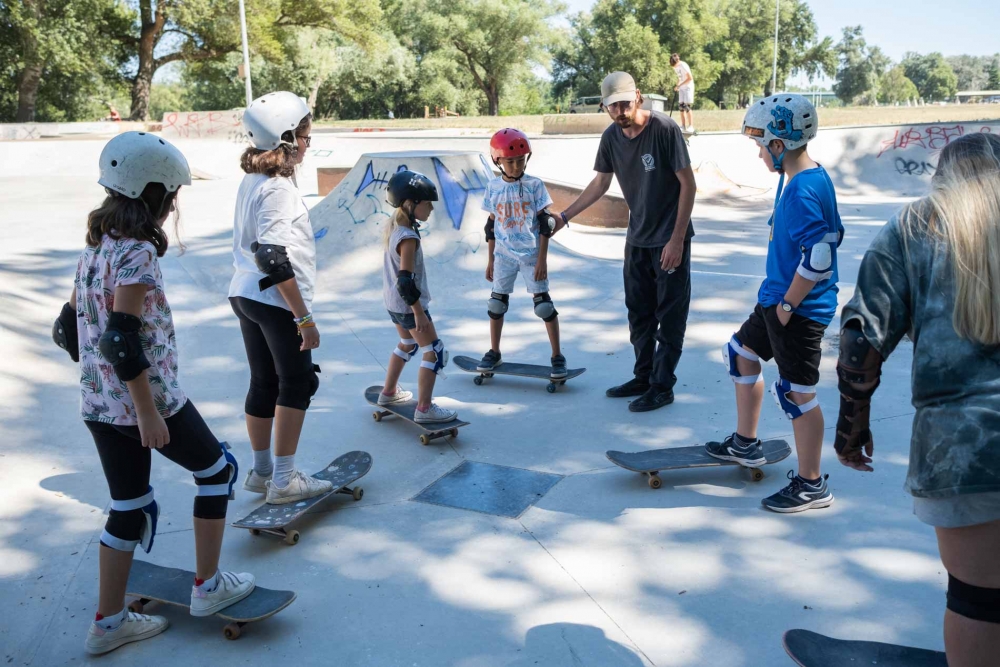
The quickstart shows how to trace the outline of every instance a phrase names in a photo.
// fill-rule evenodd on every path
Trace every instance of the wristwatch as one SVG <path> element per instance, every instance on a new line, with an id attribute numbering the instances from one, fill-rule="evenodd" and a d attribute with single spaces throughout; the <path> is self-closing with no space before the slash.
<path id="1" fill-rule="evenodd" d="M 793 313 L 795 309 L 792 305 L 787 302 L 782 298 L 779 305 L 782 310 L 787 313 Z"/>

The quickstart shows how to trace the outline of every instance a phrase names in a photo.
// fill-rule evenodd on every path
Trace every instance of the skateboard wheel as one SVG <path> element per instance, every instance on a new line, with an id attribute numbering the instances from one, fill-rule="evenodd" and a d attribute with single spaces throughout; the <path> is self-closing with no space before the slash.
<path id="1" fill-rule="evenodd" d="M 352 496 L 354 501 L 359 501 L 363 498 L 364 490 L 360 487 L 355 487 L 352 492 Z"/>
<path id="2" fill-rule="evenodd" d="M 295 530 L 290 530 L 292 531 L 288 531 L 284 539 L 285 543 L 290 545 L 294 545 L 298 543 L 300 538 L 299 532 Z"/>
<path id="3" fill-rule="evenodd" d="M 452 438 L 457 438 L 458 434 L 458 430 L 457 428 L 453 428 L 450 430 L 450 434 Z"/>
<path id="4" fill-rule="evenodd" d="M 140 600 L 133 600 L 129 605 L 130 610 L 135 613 L 142 614 L 144 606 Z"/>
<path id="5" fill-rule="evenodd" d="M 381 421 L 382 417 L 380 413 L 379 412 L 375 412 L 374 414 L 373 412 L 373 417 L 374 421 L 379 422 Z"/>
<path id="6" fill-rule="evenodd" d="M 426 435 L 423 435 L 419 436 L 419 440 L 422 445 L 428 445 L 430 444 L 430 440 L 429 436 L 425 434 Z"/>
<path id="7" fill-rule="evenodd" d="M 661 479 L 659 478 L 658 474 L 654 473 L 649 475 L 648 483 L 650 487 L 654 489 L 658 489 L 661 487 L 662 483 Z"/>
<path id="8" fill-rule="evenodd" d="M 765 475 L 763 471 L 759 469 L 753 468 L 755 469 L 750 469 L 750 475 L 753 482 L 758 482 L 764 479 Z"/>
<path id="9" fill-rule="evenodd" d="M 224 628 L 224 636 L 229 640 L 234 640 L 238 639 L 241 635 L 241 629 L 238 624 L 234 623 L 229 623 Z"/>
<path id="10" fill-rule="evenodd" d="M 250 529 L 250 531 L 251 535 L 255 536 L 259 536 L 261 534 L 259 529 Z"/>
<path id="11" fill-rule="evenodd" d="M 479 386 L 482 385 L 483 381 L 483 377 L 482 376 L 478 376 L 473 379 L 475 385 Z"/>
<path id="12" fill-rule="evenodd" d="M 550 382 L 546 387 L 547 392 L 551 394 L 551 393 L 555 393 L 556 389 L 556 384 Z"/>

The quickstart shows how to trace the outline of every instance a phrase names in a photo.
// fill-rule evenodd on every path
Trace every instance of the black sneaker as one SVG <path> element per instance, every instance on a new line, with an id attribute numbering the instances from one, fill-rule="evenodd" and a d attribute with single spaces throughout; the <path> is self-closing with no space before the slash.
<path id="1" fill-rule="evenodd" d="M 827 485 L 828 475 L 824 475 L 816 485 L 807 483 L 790 470 L 787 475 L 791 481 L 784 489 L 762 500 L 762 505 L 767 509 L 781 513 L 791 513 L 804 511 L 810 509 L 816 509 L 830 506 L 833 502 L 834 498 Z"/>
<path id="2" fill-rule="evenodd" d="M 477 371 L 490 371 L 495 370 L 496 367 L 502 363 L 500 352 L 494 352 L 491 348 L 484 356 L 477 367 Z"/>
<path id="3" fill-rule="evenodd" d="M 647 381 L 640 381 L 636 377 L 623 384 L 611 388 L 606 391 L 606 396 L 615 398 L 622 397 L 642 396 L 649 390 L 650 386 Z"/>
<path id="4" fill-rule="evenodd" d="M 706 447 L 706 453 L 713 457 L 718 459 L 736 462 L 745 467 L 758 467 L 767 463 L 759 439 L 748 445 L 743 446 L 736 439 L 734 435 L 728 435 L 723 442 L 707 442 Z"/>
<path id="5" fill-rule="evenodd" d="M 674 396 L 672 390 L 654 387 L 650 387 L 643 395 L 629 403 L 628 407 L 631 412 L 642 412 L 654 410 L 674 402 Z"/>
<path id="6" fill-rule="evenodd" d="M 551 357 L 551 364 L 550 377 L 554 379 L 560 379 L 567 376 L 566 358 L 561 354 Z"/>

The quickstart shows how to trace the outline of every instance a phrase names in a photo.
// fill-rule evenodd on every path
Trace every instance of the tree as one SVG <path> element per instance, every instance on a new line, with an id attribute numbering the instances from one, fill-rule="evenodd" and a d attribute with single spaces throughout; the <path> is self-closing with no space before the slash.
<path id="1" fill-rule="evenodd" d="M 530 3 L 523 0 L 416 0 L 404 6 L 416 39 L 427 44 L 433 50 L 442 51 L 467 70 L 485 98 L 489 115 L 498 115 L 501 90 L 513 74 L 526 66 L 544 66 L 548 64 L 548 49 L 553 37 L 546 22 L 562 8 L 549 0 L 536 0 Z"/>
<path id="2" fill-rule="evenodd" d="M 892 61 L 877 47 L 869 47 L 863 37 L 862 26 L 844 27 L 842 39 L 837 46 L 839 61 L 836 79 L 833 89 L 838 98 L 846 104 L 865 103 L 873 103 L 877 100 L 880 80 L 882 76 L 890 67 Z"/>
<path id="3" fill-rule="evenodd" d="M 65 108 L 88 106 L 88 97 L 96 95 L 103 77 L 112 79 L 118 63 L 111 33 L 125 29 L 129 20 L 128 13 L 114 0 L 23 0 L 19 2 L 0 2 L 0 44 L 6 45 L 11 53 L 3 59 L 11 67 L 0 87 L 15 86 L 1 97 L 9 100 L 16 98 L 15 122 L 30 122 L 35 120 L 42 93 L 41 105 L 46 103 L 45 88 L 62 88 L 71 94 L 65 101 Z"/>
<path id="4" fill-rule="evenodd" d="M 932 101 L 944 100 L 953 97 L 957 91 L 958 80 L 954 71 L 941 54 L 936 52 L 925 55 L 910 52 L 905 54 L 901 62 L 907 77 L 915 84 L 922 98 Z"/>
<path id="5" fill-rule="evenodd" d="M 990 90 L 1000 90 L 1000 54 L 994 56 L 988 68 L 987 73 L 988 78 L 987 87 Z"/>
<path id="6" fill-rule="evenodd" d="M 993 58 L 989 56 L 977 56 L 962 55 L 947 57 L 945 60 L 955 73 L 957 78 L 957 89 L 962 90 L 984 90 L 988 81 L 988 69 Z"/>
<path id="7" fill-rule="evenodd" d="M 919 93 L 916 87 L 910 79 L 906 77 L 904 67 L 896 66 L 882 75 L 879 82 L 878 101 L 884 104 L 895 104 L 918 98 Z"/>

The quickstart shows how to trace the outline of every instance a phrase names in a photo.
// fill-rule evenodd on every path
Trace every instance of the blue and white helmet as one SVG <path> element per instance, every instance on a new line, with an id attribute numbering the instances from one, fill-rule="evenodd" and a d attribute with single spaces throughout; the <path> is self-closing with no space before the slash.
<path id="1" fill-rule="evenodd" d="M 793 93 L 777 93 L 753 103 L 745 115 L 742 128 L 742 134 L 750 137 L 762 146 L 767 147 L 772 140 L 782 140 L 786 150 L 793 150 L 803 146 L 816 137 L 819 125 L 817 112 L 813 104 L 804 96 Z"/>

